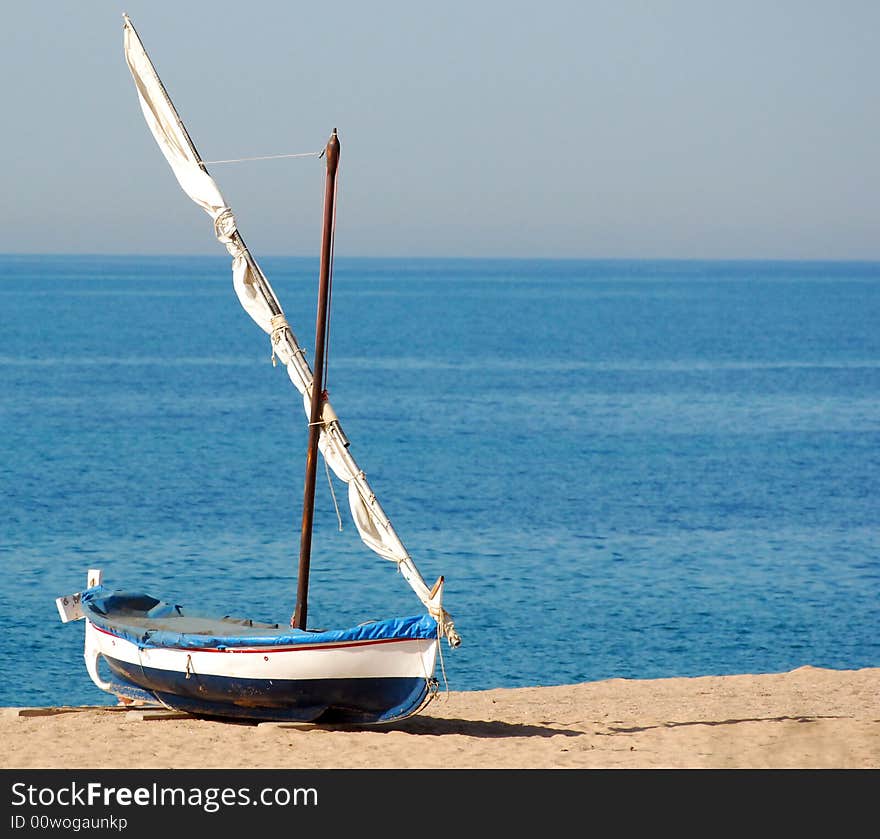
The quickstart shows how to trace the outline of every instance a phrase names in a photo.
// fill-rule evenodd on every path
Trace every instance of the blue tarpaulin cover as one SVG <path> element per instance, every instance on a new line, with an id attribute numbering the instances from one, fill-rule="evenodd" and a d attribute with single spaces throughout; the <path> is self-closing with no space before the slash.
<path id="1" fill-rule="evenodd" d="M 367 622 L 348 629 L 312 631 L 229 616 L 206 615 L 164 602 L 146 594 L 111 590 L 103 586 L 96 586 L 83 592 L 81 604 L 84 614 L 96 626 L 143 647 L 168 647 L 188 649 L 205 648 L 217 649 L 241 647 L 341 643 L 370 640 L 436 638 L 438 633 L 436 621 L 428 614 Z"/>

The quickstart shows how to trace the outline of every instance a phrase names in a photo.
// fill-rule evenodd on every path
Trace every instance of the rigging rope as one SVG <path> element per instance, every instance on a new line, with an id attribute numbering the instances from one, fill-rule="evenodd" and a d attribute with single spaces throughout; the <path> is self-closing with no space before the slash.
<path id="1" fill-rule="evenodd" d="M 341 533 L 343 530 L 343 523 L 336 497 L 329 469 L 326 458 L 323 458 L 328 482 L 338 521 L 338 528 Z"/>
<path id="2" fill-rule="evenodd" d="M 323 151 L 320 152 L 314 152 L 290 154 L 279 154 L 231 159 L 207 161 L 201 161 L 206 165 L 234 163 L 261 160 L 288 158 L 321 157 Z"/>
<path id="3" fill-rule="evenodd" d="M 437 647 L 441 670 L 448 697 L 449 692 L 449 685 L 446 673 L 441 640 L 441 629 L 438 621 Z"/>

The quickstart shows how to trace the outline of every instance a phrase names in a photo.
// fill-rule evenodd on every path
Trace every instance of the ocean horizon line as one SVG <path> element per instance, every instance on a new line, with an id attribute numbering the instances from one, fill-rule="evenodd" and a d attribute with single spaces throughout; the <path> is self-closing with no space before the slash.
<path id="1" fill-rule="evenodd" d="M 479 256 L 457 255 L 350 255 L 335 255 L 335 262 L 443 262 L 530 263 L 639 264 L 662 263 L 667 264 L 764 265 L 768 264 L 787 265 L 880 265 L 880 255 L 874 258 L 852 257 L 768 257 L 760 256 L 738 257 L 666 256 L 601 256 L 483 255 Z M 28 251 L 16 252 L 0 252 L 0 258 L 29 259 L 63 258 L 70 259 L 178 259 L 187 260 L 215 259 L 226 262 L 230 256 L 223 252 L 158 252 L 150 253 L 138 251 L 124 252 L 76 252 L 58 251 L 32 252 Z M 259 256 L 263 259 L 282 259 L 317 261 L 319 254 L 272 253 L 266 252 Z"/>

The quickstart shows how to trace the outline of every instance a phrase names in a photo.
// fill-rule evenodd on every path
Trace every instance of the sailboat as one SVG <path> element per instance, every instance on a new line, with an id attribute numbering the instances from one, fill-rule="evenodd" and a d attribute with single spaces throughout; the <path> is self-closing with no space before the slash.
<path id="1" fill-rule="evenodd" d="M 322 153 L 326 167 L 314 361 L 310 367 L 270 283 L 242 239 L 235 218 L 194 145 L 128 16 L 123 14 L 124 51 L 145 120 L 184 192 L 211 216 L 216 237 L 232 257 L 233 287 L 243 308 L 270 338 L 273 364 L 280 360 L 303 400 L 308 427 L 296 602 L 290 622 L 274 623 L 190 609 L 143 592 L 114 589 L 104 585 L 102 569 L 89 569 L 84 591 L 55 599 L 62 621 L 85 620 L 85 667 L 94 684 L 117 697 L 121 704 L 151 704 L 199 716 L 248 720 L 346 724 L 382 724 L 418 713 L 439 690 L 435 672 L 442 639 L 453 649 L 462 642 L 443 603 L 444 576 L 429 587 L 403 544 L 350 451 L 350 443 L 323 388 L 340 141 L 335 128 Z M 335 476 L 347 485 L 350 511 L 362 542 L 381 558 L 392 561 L 423 605 L 420 614 L 367 621 L 351 627 L 318 631 L 308 627 L 308 590 L 317 460 L 319 452 Z"/>

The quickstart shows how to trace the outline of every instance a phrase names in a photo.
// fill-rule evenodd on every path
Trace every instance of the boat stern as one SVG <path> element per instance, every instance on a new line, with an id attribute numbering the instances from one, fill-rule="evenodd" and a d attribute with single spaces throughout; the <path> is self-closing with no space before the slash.
<path id="1" fill-rule="evenodd" d="M 155 695 L 134 685 L 115 680 L 106 680 L 101 677 L 98 666 L 101 654 L 96 630 L 83 611 L 82 604 L 83 591 L 56 598 L 56 605 L 62 622 L 67 623 L 78 620 L 85 620 L 84 658 L 87 671 L 92 681 L 99 689 L 116 696 L 121 705 L 143 705 L 160 706 Z M 102 570 L 91 568 L 88 572 L 86 591 L 102 585 Z"/>
<path id="2" fill-rule="evenodd" d="M 56 598 L 56 605 L 62 622 L 65 623 L 86 618 L 81 605 L 83 592 L 77 592 L 72 594 L 63 596 Z M 102 581 L 102 571 L 99 569 L 90 569 L 88 572 L 86 590 L 101 585 Z"/>

